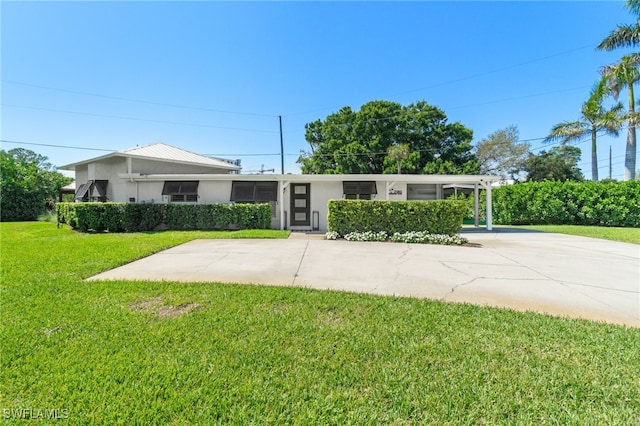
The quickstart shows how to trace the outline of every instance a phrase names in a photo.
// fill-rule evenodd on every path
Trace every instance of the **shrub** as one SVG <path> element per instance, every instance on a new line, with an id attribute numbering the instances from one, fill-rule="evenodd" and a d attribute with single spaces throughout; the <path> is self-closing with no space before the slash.
<path id="1" fill-rule="evenodd" d="M 58 203 L 56 207 L 58 223 L 65 223 L 75 229 L 85 232 L 91 230 L 95 231 L 126 232 L 151 231 L 162 225 L 167 229 L 184 230 L 247 229 L 266 229 L 270 227 L 271 219 L 271 210 L 269 204 L 145 204 L 123 203 Z"/>
<path id="2" fill-rule="evenodd" d="M 609 226 L 624 227 L 640 227 L 640 181 L 616 182 L 563 182 L 547 181 L 545 182 L 530 182 L 500 187 L 493 191 L 493 217 L 496 224 L 514 225 L 537 224 Z"/>
<path id="3" fill-rule="evenodd" d="M 425 201 L 381 201 L 347 200 L 330 200 L 328 204 L 328 232 L 334 231 L 343 236 L 353 232 L 385 232 L 390 235 L 398 232 L 423 231 L 435 234 L 455 235 L 461 228 L 467 205 L 465 201 L 447 200 Z"/>
<path id="4" fill-rule="evenodd" d="M 408 232 L 406 233 L 396 233 L 390 238 L 393 242 L 416 243 L 428 244 L 459 245 L 466 244 L 469 240 L 459 235 L 430 234 L 425 232 Z"/>
<path id="5" fill-rule="evenodd" d="M 465 244 L 469 241 L 460 235 L 429 234 L 431 233 L 418 231 L 416 232 L 394 233 L 390 238 L 386 232 L 369 232 L 352 232 L 345 235 L 344 239 L 348 241 L 386 241 L 410 243 L 430 244 L 453 245 L 460 245 Z M 325 237 L 329 240 L 335 240 L 341 237 L 336 231 L 331 232 L 327 232 Z"/>

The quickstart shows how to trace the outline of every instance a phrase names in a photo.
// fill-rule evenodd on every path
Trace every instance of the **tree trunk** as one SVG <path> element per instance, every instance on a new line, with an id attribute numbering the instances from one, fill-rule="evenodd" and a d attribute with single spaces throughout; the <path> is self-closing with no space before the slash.
<path id="1" fill-rule="evenodd" d="M 597 150 L 597 141 L 596 128 L 594 125 L 592 128 L 592 136 L 591 134 L 592 142 L 591 158 L 592 166 L 592 181 L 599 181 L 598 174 Z"/>
<path id="2" fill-rule="evenodd" d="M 628 129 L 628 134 L 625 152 L 625 161 L 624 180 L 634 180 L 636 172 L 636 153 L 637 149 L 636 140 L 636 131 L 635 126 L 630 123 Z M 633 83 L 629 83 L 629 113 L 635 113 L 635 107 Z"/>

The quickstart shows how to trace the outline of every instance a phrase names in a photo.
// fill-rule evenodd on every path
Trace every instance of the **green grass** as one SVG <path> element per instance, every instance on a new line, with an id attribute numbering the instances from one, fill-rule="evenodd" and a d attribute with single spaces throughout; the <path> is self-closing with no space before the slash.
<path id="1" fill-rule="evenodd" d="M 624 228 L 608 227 L 588 226 L 566 225 L 529 225 L 527 226 L 516 226 L 520 228 L 543 231 L 544 232 L 556 233 L 580 236 L 604 239 L 635 244 L 640 244 L 640 228 Z"/>
<path id="2" fill-rule="evenodd" d="M 421 300 L 302 289 L 208 283 L 144 282 L 84 282 L 83 278 L 190 239 L 221 237 L 221 233 L 175 232 L 128 234 L 81 234 L 46 223 L 0 224 L 2 278 L 0 320 L 0 414 L 10 423 L 18 409 L 63 410 L 69 424 L 337 424 L 445 424 L 516 424 L 631 425 L 640 423 L 640 329 L 466 305 Z M 185 308 L 183 315 L 161 315 L 173 306 Z"/>

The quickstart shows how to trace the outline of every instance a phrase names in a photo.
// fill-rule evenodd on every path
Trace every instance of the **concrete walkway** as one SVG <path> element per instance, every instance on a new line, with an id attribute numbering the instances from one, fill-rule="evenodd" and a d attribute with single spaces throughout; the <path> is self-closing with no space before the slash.
<path id="1" fill-rule="evenodd" d="M 504 228 L 497 228 L 492 232 L 466 228 L 463 232 L 470 242 L 482 247 L 471 247 L 365 242 L 328 241 L 317 235 L 293 234 L 288 240 L 195 240 L 90 278 L 94 280 L 110 279 L 245 283 L 341 290 L 374 294 L 419 297 L 455 302 L 464 302 L 602 321 L 640 327 L 640 246 L 595 239 Z"/>

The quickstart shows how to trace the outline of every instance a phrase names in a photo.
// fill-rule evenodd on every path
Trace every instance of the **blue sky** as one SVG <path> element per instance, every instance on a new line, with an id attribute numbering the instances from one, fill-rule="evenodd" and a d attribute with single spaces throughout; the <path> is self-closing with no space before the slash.
<path id="1" fill-rule="evenodd" d="M 444 110 L 451 122 L 459 121 L 474 131 L 474 143 L 511 124 L 518 126 L 521 140 L 530 140 L 533 153 L 553 147 L 541 142 L 555 123 L 576 120 L 602 65 L 617 61 L 624 51 L 602 52 L 594 48 L 619 23 L 633 22 L 622 2 L 109 2 L 1 2 L 1 136 L 3 149 L 27 148 L 46 156 L 58 166 L 119 150 L 160 141 L 199 153 L 241 159 L 245 173 L 268 168 L 280 172 L 280 141 L 278 115 L 283 121 L 285 172 L 299 173 L 296 158 L 309 147 L 304 138 L 304 125 L 347 106 L 357 109 L 366 102 L 383 99 L 406 104 L 423 100 Z M 608 177 L 609 145 L 612 149 L 613 178 L 623 176 L 625 133 L 616 139 L 600 137 L 598 150 L 600 177 Z M 586 177 L 591 177 L 589 141 L 577 145 L 583 150 L 581 167 Z"/>

